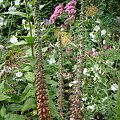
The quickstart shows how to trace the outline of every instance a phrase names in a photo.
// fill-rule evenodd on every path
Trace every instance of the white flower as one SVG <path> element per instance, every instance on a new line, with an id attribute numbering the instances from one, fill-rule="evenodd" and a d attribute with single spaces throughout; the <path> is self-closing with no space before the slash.
<path id="1" fill-rule="evenodd" d="M 3 45 L 0 45 L 0 48 L 1 50 L 5 48 L 4 47 Z"/>
<path id="2" fill-rule="evenodd" d="M 56 62 L 54 58 L 55 57 L 51 57 L 49 61 L 48 59 L 48 63 L 50 64 L 54 64 Z"/>
<path id="3" fill-rule="evenodd" d="M 94 67 L 96 70 L 99 70 L 99 65 L 97 64 L 95 64 Z"/>
<path id="4" fill-rule="evenodd" d="M 26 21 L 25 19 L 22 19 L 22 24 L 24 25 Z"/>
<path id="5" fill-rule="evenodd" d="M 106 30 L 102 30 L 101 32 L 101 36 L 106 34 Z"/>
<path id="6" fill-rule="evenodd" d="M 89 34 L 92 39 L 95 39 L 96 37 L 94 33 L 95 32 L 92 32 Z"/>
<path id="7" fill-rule="evenodd" d="M 87 68 L 84 68 L 83 72 L 84 76 L 87 72 Z"/>
<path id="8" fill-rule="evenodd" d="M 87 99 L 87 97 L 83 98 L 82 97 L 82 101 L 86 101 Z"/>
<path id="9" fill-rule="evenodd" d="M 97 32 L 101 29 L 100 28 L 99 25 L 96 25 L 93 30 Z"/>
<path id="10" fill-rule="evenodd" d="M 111 87 L 111 90 L 115 92 L 116 91 L 118 90 L 118 85 L 117 84 L 113 84 Z"/>
<path id="11" fill-rule="evenodd" d="M 100 23 L 100 21 L 98 20 L 94 21 L 97 23 Z"/>
<path id="12" fill-rule="evenodd" d="M 4 25 L 4 20 L 1 16 L 0 19 L 0 26 Z"/>
<path id="13" fill-rule="evenodd" d="M 97 42 L 97 40 L 95 39 L 90 39 L 94 42 Z"/>
<path id="14" fill-rule="evenodd" d="M 0 2 L 3 2 L 3 0 L 0 0 Z"/>
<path id="15" fill-rule="evenodd" d="M 18 42 L 17 38 L 13 35 L 10 39 L 10 41 L 11 43 L 16 44 Z"/>
<path id="16" fill-rule="evenodd" d="M 12 6 L 8 8 L 8 11 L 11 12 L 15 11 L 16 8 L 13 6 Z"/>
<path id="17" fill-rule="evenodd" d="M 74 81 L 69 83 L 69 87 L 73 87 L 72 86 L 78 83 L 78 81 L 74 80 Z"/>
<path id="18" fill-rule="evenodd" d="M 15 73 L 16 77 L 22 77 L 23 73 L 22 72 L 19 72 Z"/>
<path id="19" fill-rule="evenodd" d="M 107 41 L 103 40 L 103 44 L 106 44 L 106 42 Z"/>
<path id="20" fill-rule="evenodd" d="M 94 111 L 94 106 L 96 105 L 90 105 L 92 106 L 87 106 L 87 110 L 91 110 Z"/>
<path id="21" fill-rule="evenodd" d="M 14 3 L 15 1 L 15 5 L 19 5 L 20 0 L 15 0 Z"/>

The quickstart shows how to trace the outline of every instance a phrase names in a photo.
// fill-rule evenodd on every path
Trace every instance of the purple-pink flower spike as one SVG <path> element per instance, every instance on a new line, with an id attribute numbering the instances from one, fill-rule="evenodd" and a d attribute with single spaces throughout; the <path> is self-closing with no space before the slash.
<path id="1" fill-rule="evenodd" d="M 49 21 L 51 24 L 54 23 L 57 18 L 60 17 L 61 13 L 62 15 L 63 9 L 63 4 L 59 4 L 59 5 L 55 7 L 55 11 L 54 12 L 51 16 L 49 20 Z"/>

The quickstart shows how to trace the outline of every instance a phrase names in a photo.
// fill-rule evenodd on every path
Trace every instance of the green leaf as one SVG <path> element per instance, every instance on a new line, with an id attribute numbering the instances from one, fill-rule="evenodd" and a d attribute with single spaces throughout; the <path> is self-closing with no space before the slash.
<path id="1" fill-rule="evenodd" d="M 6 95 L 2 94 L 0 96 L 0 101 L 3 101 L 7 99 L 12 98 Z"/>
<path id="2" fill-rule="evenodd" d="M 7 14 L 16 15 L 27 18 L 27 14 L 26 13 L 17 11 L 18 12 L 14 12 L 10 11 L 12 12 L 5 12 L 2 14 Z"/>
<path id="3" fill-rule="evenodd" d="M 19 96 L 16 94 L 11 94 L 8 96 L 12 99 L 8 99 L 8 102 L 15 102 L 13 103 L 18 102 L 20 101 L 20 96 Z"/>
<path id="4" fill-rule="evenodd" d="M 33 72 L 27 72 L 25 75 L 25 77 L 28 81 L 33 82 L 34 82 L 35 78 L 35 76 Z"/>
<path id="5" fill-rule="evenodd" d="M 33 85 L 29 83 L 28 84 L 25 88 L 21 96 L 20 102 L 21 100 L 21 102 L 25 100 L 29 97 L 31 96 L 32 97 L 36 96 L 35 95 L 35 88 L 33 88 Z"/>
<path id="6" fill-rule="evenodd" d="M 50 80 L 46 80 L 47 85 L 48 84 L 51 84 L 51 86 L 58 86 L 58 83 L 56 81 Z"/>
<path id="7" fill-rule="evenodd" d="M 20 111 L 21 111 L 22 105 L 18 104 L 10 104 L 7 109 L 8 110 L 13 112 Z"/>
<path id="8" fill-rule="evenodd" d="M 0 115 L 3 117 L 4 117 L 6 113 L 6 109 L 3 105 L 0 111 Z"/>
<path id="9" fill-rule="evenodd" d="M 26 120 L 25 117 L 21 116 L 23 115 L 12 114 L 9 114 L 5 115 L 5 120 Z"/>
<path id="10" fill-rule="evenodd" d="M 36 108 L 36 102 L 35 98 L 30 98 L 26 100 L 21 110 L 23 115 L 23 112 L 32 108 L 34 108 L 32 109 Z"/>
<path id="11" fill-rule="evenodd" d="M 49 101 L 50 105 L 49 103 L 50 109 L 50 114 L 53 116 L 58 118 L 59 117 L 58 112 L 56 108 L 55 104 L 52 99 L 50 95 L 50 93 L 48 97 L 49 97 Z M 49 90 L 49 92 L 50 92 L 50 91 Z"/>

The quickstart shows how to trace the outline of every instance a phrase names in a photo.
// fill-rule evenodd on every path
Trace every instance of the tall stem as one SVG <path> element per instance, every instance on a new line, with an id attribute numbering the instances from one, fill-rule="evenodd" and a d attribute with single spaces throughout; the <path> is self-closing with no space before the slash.
<path id="1" fill-rule="evenodd" d="M 59 67 L 58 80 L 58 111 L 60 115 L 60 118 L 63 119 L 63 115 L 64 103 L 64 96 L 63 93 L 64 95 L 63 90 L 63 84 L 64 86 L 63 81 L 63 69 L 62 65 L 63 61 L 62 54 L 62 45 L 61 41 L 60 32 L 58 32 L 58 37 L 59 51 Z"/>
<path id="2" fill-rule="evenodd" d="M 42 55 L 42 47 L 40 37 L 41 39 L 40 34 L 40 9 L 39 11 L 40 0 L 35 0 L 35 14 L 34 18 L 35 26 L 35 59 L 36 61 L 35 66 L 36 72 L 35 70 L 36 88 L 37 101 L 37 105 L 39 120 L 50 120 L 49 108 L 48 99 L 47 88 L 45 79 L 44 74 L 44 69 Z"/>
<path id="3" fill-rule="evenodd" d="M 81 7 L 80 11 L 81 9 L 80 16 L 80 23 L 78 23 L 79 25 L 79 31 L 80 35 L 78 36 L 79 40 L 78 42 L 79 42 L 78 48 L 77 59 L 77 68 L 76 79 L 77 83 L 73 86 L 73 94 L 71 108 L 71 113 L 70 118 L 72 118 L 74 120 L 82 120 L 81 110 L 82 106 L 82 80 L 83 64 L 83 49 L 84 33 L 84 1 L 83 0 L 79 1 L 77 1 L 81 3 Z"/>
<path id="4" fill-rule="evenodd" d="M 30 37 L 34 37 L 32 35 L 32 27 L 30 19 L 30 15 L 29 14 L 27 4 L 27 0 L 25 0 L 25 5 L 27 16 L 28 23 L 30 28 Z M 34 52 L 33 43 L 31 43 L 31 49 L 32 55 L 34 58 Z"/>

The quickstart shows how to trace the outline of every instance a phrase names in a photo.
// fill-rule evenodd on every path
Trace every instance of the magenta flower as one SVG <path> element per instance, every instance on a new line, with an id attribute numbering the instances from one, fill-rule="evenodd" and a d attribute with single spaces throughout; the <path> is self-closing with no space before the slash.
<path id="1" fill-rule="evenodd" d="M 49 21 L 51 24 L 54 23 L 57 18 L 60 17 L 61 13 L 62 15 L 63 9 L 63 4 L 59 4 L 59 5 L 55 7 L 55 11 L 54 12 L 51 16 L 49 20 Z"/>

